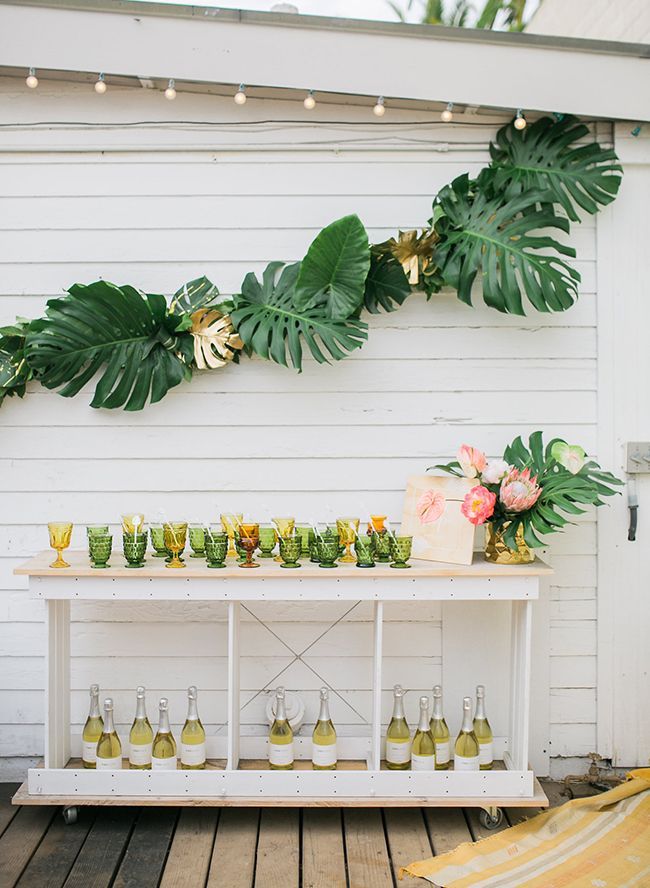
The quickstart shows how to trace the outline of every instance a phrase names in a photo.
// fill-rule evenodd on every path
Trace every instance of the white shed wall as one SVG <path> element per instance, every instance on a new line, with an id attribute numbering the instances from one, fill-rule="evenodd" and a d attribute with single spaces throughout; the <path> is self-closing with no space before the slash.
<path id="1" fill-rule="evenodd" d="M 516 435 L 540 428 L 597 449 L 596 227 L 589 217 L 572 234 L 583 279 L 580 302 L 565 315 L 503 317 L 479 304 L 471 310 L 447 292 L 428 302 L 416 295 L 397 313 L 371 318 L 368 344 L 347 361 L 323 368 L 308 360 L 302 375 L 255 359 L 238 367 L 199 376 L 139 414 L 90 410 L 88 394 L 67 401 L 36 386 L 25 401 L 7 401 L 0 412 L 0 745 L 6 774 L 42 752 L 44 626 L 42 604 L 27 597 L 25 580 L 11 575 L 18 561 L 47 545 L 45 522 L 61 515 L 74 521 L 76 547 L 84 545 L 84 523 L 118 519 L 120 512 L 137 506 L 153 519 L 159 509 L 194 520 L 216 520 L 219 511 L 242 510 L 257 517 L 279 512 L 305 518 L 380 509 L 399 521 L 406 476 L 452 456 L 460 442 L 470 442 L 495 455 Z M 168 294 L 185 281 L 206 273 L 226 294 L 235 291 L 246 273 L 274 259 L 298 260 L 319 228 L 345 213 L 358 212 L 375 242 L 427 220 L 435 191 L 464 171 L 476 172 L 488 160 L 487 145 L 500 122 L 427 126 L 413 124 L 425 115 L 393 111 L 378 125 L 365 109 L 321 105 L 310 119 L 332 122 L 308 127 L 286 123 L 307 116 L 291 102 L 251 102 L 239 110 L 227 99 L 182 95 L 172 104 L 145 90 L 112 90 L 100 99 L 86 87 L 44 83 L 34 95 L 14 80 L 0 81 L 0 122 L 67 121 L 67 127 L 5 127 L 0 146 L 0 323 L 40 313 L 46 300 L 73 283 L 103 278 Z M 175 723 L 184 718 L 183 688 L 197 683 L 207 729 L 219 730 L 225 707 L 225 615 L 219 607 L 145 604 L 123 607 L 87 604 L 73 608 L 72 714 L 76 726 L 83 722 L 91 680 L 114 695 L 120 725 L 130 722 L 133 687 L 141 682 L 149 688 L 151 709 L 157 694 L 169 693 Z M 533 759 L 543 770 L 548 756 L 581 756 L 596 748 L 596 523 L 591 515 L 556 540 L 548 555 L 557 571 L 538 613 Z M 346 605 L 288 606 L 253 610 L 244 633 L 243 721 L 249 730 L 263 721 L 264 687 L 277 681 L 303 693 L 313 720 L 321 676 L 339 690 L 332 715 L 346 732 L 370 715 L 370 611 L 360 606 L 342 619 Z M 413 688 L 408 711 L 414 719 L 418 694 L 445 677 L 441 663 L 446 618 L 437 605 L 421 609 L 395 608 L 386 631 L 385 716 L 393 682 Z M 495 664 L 478 663 L 474 680 L 487 682 L 497 734 L 506 730 Z M 458 728 L 460 700 L 446 699 L 450 728 Z M 204 121 L 204 125 L 126 125 L 129 121 Z M 294 657 L 286 647 L 305 655 L 282 672 Z M 504 615 L 494 612 L 495 632 Z"/>

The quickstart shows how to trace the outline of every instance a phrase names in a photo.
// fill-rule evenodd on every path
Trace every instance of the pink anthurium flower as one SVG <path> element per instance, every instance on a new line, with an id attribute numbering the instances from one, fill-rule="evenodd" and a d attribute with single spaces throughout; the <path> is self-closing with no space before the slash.
<path id="1" fill-rule="evenodd" d="M 556 441 L 551 448 L 551 456 L 561 465 L 574 475 L 578 473 L 584 466 L 586 454 L 583 448 L 577 445 L 570 445 L 563 441 Z"/>
<path id="2" fill-rule="evenodd" d="M 445 497 L 440 491 L 428 490 L 421 495 L 416 504 L 416 511 L 419 519 L 422 524 L 430 524 L 438 520 L 444 512 L 446 505 L 446 501 Z"/>
<path id="3" fill-rule="evenodd" d="M 485 523 L 493 514 L 496 501 L 496 495 L 492 492 L 483 486 L 477 485 L 467 493 L 461 506 L 461 512 L 472 524 L 477 525 Z"/>
<path id="4" fill-rule="evenodd" d="M 542 491 L 541 487 L 537 484 L 537 476 L 531 477 L 529 468 L 522 470 L 512 468 L 504 477 L 501 483 L 499 498 L 507 511 L 517 513 L 529 510 L 536 502 Z"/>
<path id="5" fill-rule="evenodd" d="M 457 459 L 465 476 L 469 478 L 474 478 L 481 474 L 486 465 L 487 460 L 485 454 L 481 451 L 466 444 L 462 444 L 457 454 Z"/>

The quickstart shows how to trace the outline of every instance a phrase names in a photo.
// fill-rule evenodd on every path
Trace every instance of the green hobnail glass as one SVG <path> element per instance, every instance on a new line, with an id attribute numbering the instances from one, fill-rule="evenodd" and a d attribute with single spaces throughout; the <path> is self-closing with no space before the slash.
<path id="1" fill-rule="evenodd" d="M 123 552 L 126 562 L 126 568 L 143 568 L 148 538 L 148 533 L 146 530 L 142 532 L 134 533 L 123 532 Z"/>
<path id="2" fill-rule="evenodd" d="M 407 563 L 411 555 L 413 536 L 395 536 L 391 538 L 391 556 L 393 561 L 390 565 L 391 568 L 402 569 L 408 569 L 412 566 Z"/>
<path id="3" fill-rule="evenodd" d="M 281 537 L 279 541 L 279 551 L 283 561 L 280 568 L 287 568 L 294 569 L 300 567 L 299 561 L 302 551 L 302 539 L 297 533 L 293 536 L 289 537 Z"/>
<path id="4" fill-rule="evenodd" d="M 391 559 L 391 538 L 388 532 L 384 530 L 382 533 L 373 532 L 373 539 L 376 562 L 380 563 L 388 563 Z"/>
<path id="5" fill-rule="evenodd" d="M 260 558 L 272 558 L 277 541 L 278 537 L 274 526 L 269 524 L 259 526 L 259 540 Z"/>
<path id="6" fill-rule="evenodd" d="M 374 553 L 374 546 L 372 538 L 364 534 L 360 534 L 356 539 L 354 546 L 356 558 L 356 566 L 362 568 L 371 568 L 375 566 Z"/>
<path id="7" fill-rule="evenodd" d="M 154 557 L 161 558 L 166 558 L 169 554 L 164 541 L 164 529 L 162 524 L 158 524 L 150 526 L 150 536 L 151 544 L 154 550 Z"/>
<path id="8" fill-rule="evenodd" d="M 86 527 L 88 539 L 92 536 L 102 535 L 105 536 L 109 534 L 109 525 L 90 525 Z"/>
<path id="9" fill-rule="evenodd" d="M 338 535 L 327 531 L 317 540 L 317 547 L 319 558 L 319 567 L 329 569 L 338 567 L 337 560 L 339 556 L 340 544 Z"/>
<path id="10" fill-rule="evenodd" d="M 108 567 L 108 562 L 112 552 L 112 535 L 107 533 L 105 534 L 94 534 L 89 537 L 89 553 L 92 567 L 96 569 L 104 569 Z"/>
<path id="11" fill-rule="evenodd" d="M 192 550 L 191 558 L 205 558 L 205 533 L 204 526 L 194 524 L 189 526 L 189 542 Z"/>
<path id="12" fill-rule="evenodd" d="M 315 535 L 312 527 L 308 525 L 301 525 L 296 527 L 296 533 L 301 540 L 302 545 L 301 550 L 301 557 L 309 557 L 310 553 L 310 547 Z"/>
<path id="13" fill-rule="evenodd" d="M 221 532 L 213 532 L 207 529 L 205 531 L 205 549 L 207 564 L 207 568 L 226 568 L 225 560 L 227 555 L 229 545 L 229 541 L 227 533 Z"/>

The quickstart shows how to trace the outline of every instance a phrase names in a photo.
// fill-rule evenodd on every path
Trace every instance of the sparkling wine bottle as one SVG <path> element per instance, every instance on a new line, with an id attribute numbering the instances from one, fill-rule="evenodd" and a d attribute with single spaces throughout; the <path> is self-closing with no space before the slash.
<path id="1" fill-rule="evenodd" d="M 153 731 L 146 713 L 145 689 L 142 685 L 136 689 L 136 712 L 129 736 L 130 751 L 129 756 L 129 769 L 151 769 L 152 755 Z"/>
<path id="2" fill-rule="evenodd" d="M 181 769 L 193 770 L 206 769 L 206 756 L 205 731 L 198 715 L 197 698 L 198 694 L 196 686 L 189 686 L 188 691 L 188 707 L 187 716 L 181 734 Z"/>
<path id="3" fill-rule="evenodd" d="M 115 730 L 113 718 L 113 702 L 112 698 L 106 698 L 104 702 L 104 721 L 102 733 L 97 743 L 96 752 L 96 768 L 99 770 L 116 770 L 122 768 L 122 746 L 119 738 Z"/>
<path id="4" fill-rule="evenodd" d="M 444 770 L 449 768 L 450 758 L 450 733 L 445 719 L 443 714 L 442 697 L 442 689 L 440 685 L 435 685 L 433 691 L 433 710 L 430 724 L 430 728 L 435 744 L 435 764 L 436 770 Z"/>
<path id="5" fill-rule="evenodd" d="M 293 745 L 293 731 L 286 716 L 284 688 L 280 687 L 276 692 L 275 718 L 269 734 L 269 760 L 270 768 L 274 770 L 288 770 L 293 769 L 294 758 Z"/>
<path id="6" fill-rule="evenodd" d="M 423 695 L 420 699 L 420 715 L 418 727 L 412 742 L 411 757 L 411 769 L 419 771 L 431 771 L 435 770 L 435 742 L 430 730 L 429 703 L 429 698 Z"/>
<path id="7" fill-rule="evenodd" d="M 479 748 L 480 770 L 490 770 L 493 765 L 493 735 L 485 710 L 485 689 L 483 685 L 478 685 L 476 689 L 476 709 L 473 724 L 473 730 L 479 744 Z"/>
<path id="8" fill-rule="evenodd" d="M 337 735 L 330 716 L 329 707 L 329 691 L 325 687 L 320 690 L 320 710 L 318 720 L 314 728 L 312 736 L 312 760 L 313 768 L 317 770 L 329 770 L 336 769 L 337 763 L 337 756 L 336 745 Z"/>
<path id="9" fill-rule="evenodd" d="M 167 698 L 161 698 L 159 702 L 159 722 L 158 729 L 153 742 L 152 755 L 152 770 L 175 770 L 177 766 L 177 752 L 176 743 L 170 728 L 168 706 L 168 702 Z"/>
<path id="10" fill-rule="evenodd" d="M 90 702 L 89 713 L 84 726 L 82 736 L 82 763 L 84 768 L 94 769 L 96 766 L 96 751 L 98 741 L 103 731 L 104 723 L 99 708 L 99 686 L 96 684 L 92 684 L 89 691 L 90 697 Z"/>
<path id="11" fill-rule="evenodd" d="M 468 696 L 463 699 L 463 722 L 455 744 L 454 765 L 454 769 L 457 771 L 479 770 L 479 744 L 473 729 L 472 712 L 472 701 Z"/>
<path id="12" fill-rule="evenodd" d="M 410 769 L 411 751 L 411 743 L 410 730 L 404 714 L 403 699 L 406 692 L 400 685 L 394 685 L 394 703 L 392 717 L 387 729 L 386 742 L 386 764 L 389 769 L 400 770 L 406 770 Z"/>

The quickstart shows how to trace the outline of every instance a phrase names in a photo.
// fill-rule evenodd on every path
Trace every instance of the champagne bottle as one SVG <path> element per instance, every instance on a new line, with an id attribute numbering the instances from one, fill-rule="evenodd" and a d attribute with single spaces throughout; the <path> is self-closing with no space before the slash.
<path id="1" fill-rule="evenodd" d="M 458 771 L 470 771 L 479 770 L 479 744 L 473 729 L 473 723 L 471 710 L 472 706 L 471 700 L 468 696 L 463 699 L 463 722 L 455 744 L 454 769 Z"/>
<path id="2" fill-rule="evenodd" d="M 293 731 L 286 716 L 284 688 L 279 687 L 276 692 L 275 718 L 269 734 L 269 760 L 270 768 L 274 770 L 288 770 L 293 769 L 294 758 L 293 745 Z"/>
<path id="3" fill-rule="evenodd" d="M 391 720 L 388 726 L 386 738 L 386 764 L 389 769 L 400 770 L 406 770 L 410 769 L 411 751 L 411 743 L 410 730 L 404 714 L 403 698 L 406 693 L 400 685 L 394 685 L 394 706 Z"/>
<path id="4" fill-rule="evenodd" d="M 177 766 L 177 754 L 176 743 L 169 724 L 168 702 L 167 698 L 161 698 L 159 702 L 159 722 L 158 729 L 153 742 L 152 753 L 152 770 L 175 770 Z"/>
<path id="5" fill-rule="evenodd" d="M 485 689 L 483 685 L 478 685 L 476 689 L 477 698 L 475 715 L 473 723 L 473 730 L 479 744 L 479 748 L 480 770 L 490 770 L 493 765 L 493 735 L 485 710 Z"/>
<path id="6" fill-rule="evenodd" d="M 423 695 L 420 699 L 420 717 L 418 727 L 412 742 L 411 759 L 411 769 L 418 771 L 431 771 L 435 770 L 435 742 L 430 730 L 429 705 L 429 698 Z"/>
<path id="7" fill-rule="evenodd" d="M 129 756 L 129 769 L 151 769 L 152 755 L 153 731 L 146 713 L 145 694 L 145 687 L 139 686 L 136 690 L 136 712 L 129 736 L 130 751 Z"/>
<path id="8" fill-rule="evenodd" d="M 318 720 L 314 728 L 312 736 L 312 760 L 313 768 L 317 770 L 329 770 L 336 769 L 337 763 L 336 741 L 337 737 L 329 712 L 329 691 L 325 687 L 320 690 L 320 710 Z"/>
<path id="9" fill-rule="evenodd" d="M 104 702 L 104 720 L 102 733 L 97 743 L 96 752 L 96 766 L 97 770 L 116 770 L 122 768 L 122 748 L 120 740 L 115 730 L 113 719 L 113 702 L 112 698 L 106 698 Z"/>
<path id="10" fill-rule="evenodd" d="M 181 769 L 193 770 L 206 769 L 206 756 L 205 731 L 198 715 L 197 698 L 198 694 L 196 686 L 189 686 L 188 691 L 188 713 L 181 734 Z"/>
<path id="11" fill-rule="evenodd" d="M 104 723 L 99 708 L 99 686 L 96 684 L 92 684 L 89 691 L 90 697 L 90 702 L 89 713 L 84 726 L 82 736 L 82 763 L 84 768 L 92 769 L 96 768 L 96 751 L 98 741 L 103 731 L 103 727 Z"/>
<path id="12" fill-rule="evenodd" d="M 436 770 L 444 770 L 449 768 L 450 758 L 450 733 L 445 719 L 443 714 L 442 697 L 442 689 L 440 685 L 435 685 L 433 691 L 433 710 L 430 724 L 430 728 L 435 744 L 435 764 Z"/>

